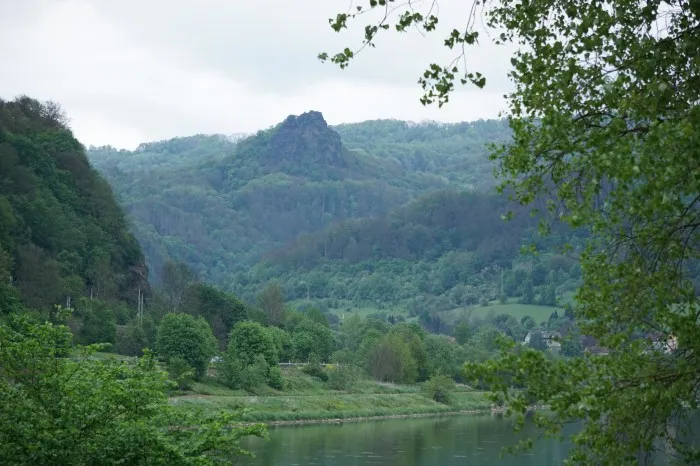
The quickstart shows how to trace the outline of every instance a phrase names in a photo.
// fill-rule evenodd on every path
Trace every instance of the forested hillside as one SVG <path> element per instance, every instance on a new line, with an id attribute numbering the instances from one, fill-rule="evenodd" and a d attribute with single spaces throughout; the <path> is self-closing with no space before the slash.
<path id="1" fill-rule="evenodd" d="M 339 133 L 343 142 L 347 147 L 382 158 L 396 161 L 408 170 L 426 173 L 434 173 L 451 181 L 459 183 L 462 187 L 487 188 L 493 185 L 492 165 L 487 156 L 487 145 L 506 140 L 510 134 L 505 120 L 483 120 L 453 124 L 429 122 L 419 124 L 397 120 L 373 120 L 359 123 L 337 125 L 333 128 Z"/>
<path id="2" fill-rule="evenodd" d="M 537 220 L 493 191 L 492 165 L 486 156 L 488 144 L 509 138 L 506 122 L 493 120 L 454 124 L 422 123 L 382 120 L 328 127 L 320 112 L 307 112 L 235 143 L 223 136 L 197 136 L 141 145 L 135 152 L 119 151 L 109 147 L 94 148 L 88 153 L 96 165 L 110 179 L 130 215 L 157 281 L 164 263 L 170 259 L 188 264 L 200 279 L 232 291 L 249 303 L 271 282 L 279 282 L 286 299 L 338 313 L 361 308 L 407 317 L 419 315 L 428 326 L 434 313 L 496 301 L 553 306 L 576 287 L 580 272 L 574 257 L 558 255 L 555 247 L 569 241 L 575 246 L 580 242 L 562 229 L 544 241 L 537 235 Z M 546 253 L 537 257 L 520 255 L 520 247 L 529 242 L 539 243 Z M 515 208 L 515 217 L 504 223 L 502 215 Z"/>
<path id="3" fill-rule="evenodd" d="M 486 157 L 484 142 L 508 138 L 506 122 L 494 121 L 446 125 L 433 123 L 417 125 L 396 121 L 378 121 L 329 128 L 320 113 L 312 111 L 299 116 L 291 116 L 278 125 L 234 144 L 224 136 L 197 136 L 141 145 L 135 152 L 119 151 L 111 147 L 91 148 L 88 154 L 92 162 L 109 180 L 132 220 L 154 276 L 158 281 L 162 265 L 168 258 L 188 263 L 203 280 L 232 289 L 265 254 L 283 247 L 303 235 L 315 233 L 344 220 L 382 217 L 424 194 L 448 188 L 470 188 L 491 183 L 491 166 Z"/>
<path id="4" fill-rule="evenodd" d="M 59 107 L 50 103 L 43 104 L 25 96 L 12 101 L 0 101 L 0 288 L 0 304 L 8 304 L 5 300 L 18 297 L 29 308 L 47 312 L 56 303 L 66 303 L 70 296 L 75 304 L 81 297 L 91 296 L 95 298 L 136 303 L 139 290 L 148 291 L 147 272 L 143 255 L 124 215 L 105 179 L 91 167 L 81 145 L 73 136 Z M 0 306 L 1 311 L 13 306 Z"/>
<path id="5" fill-rule="evenodd" d="M 541 238 L 537 230 L 537 221 L 526 212 L 508 204 L 505 196 L 476 192 L 439 191 L 419 198 L 383 217 L 342 222 L 315 234 L 305 235 L 292 243 L 269 254 L 247 275 L 240 275 L 233 286 L 237 294 L 250 297 L 263 284 L 269 281 L 279 281 L 292 299 L 324 309 L 350 311 L 354 308 L 384 309 L 386 314 L 422 316 L 428 326 L 428 316 L 447 310 L 500 300 L 505 303 L 511 298 L 523 304 L 557 305 L 557 300 L 575 289 L 580 275 L 575 253 L 582 240 L 560 226 L 549 237 Z M 520 249 L 525 244 L 535 244 L 541 251 L 540 255 L 521 254 Z M 561 254 L 559 247 L 568 242 L 573 246 L 573 253 Z M 514 214 L 511 221 L 505 222 L 500 216 L 510 208 Z"/>

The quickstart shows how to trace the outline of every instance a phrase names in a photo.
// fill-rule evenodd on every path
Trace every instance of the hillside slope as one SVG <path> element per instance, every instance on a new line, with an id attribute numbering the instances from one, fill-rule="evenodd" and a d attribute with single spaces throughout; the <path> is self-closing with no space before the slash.
<path id="1" fill-rule="evenodd" d="M 353 126 L 345 125 L 336 130 L 328 126 L 320 113 L 312 111 L 298 116 L 291 116 L 278 125 L 235 143 L 222 136 L 197 136 L 141 145 L 135 152 L 119 151 L 109 147 L 91 148 L 89 158 L 112 184 L 135 226 L 135 230 L 156 279 L 164 261 L 169 258 L 186 262 L 193 267 L 202 279 L 229 288 L 268 252 L 278 249 L 301 236 L 314 233 L 343 220 L 381 217 L 423 194 L 451 187 L 465 187 L 468 179 L 489 178 L 484 167 L 488 165 L 483 144 L 461 144 L 481 132 L 480 125 L 448 125 L 450 135 L 442 146 L 436 142 L 445 135 L 428 125 L 412 127 L 405 125 L 404 132 L 422 133 L 404 159 L 396 155 L 406 147 L 382 143 L 389 151 L 358 143 L 364 138 L 350 136 Z M 507 126 L 502 122 L 482 123 L 502 138 L 508 137 Z M 384 122 L 376 127 L 376 141 L 383 140 Z M 421 167 L 410 161 L 415 157 L 428 161 Z M 341 138 L 344 132 L 354 142 L 347 146 Z M 442 148 L 432 152 L 426 149 L 433 146 Z M 372 131 L 371 124 L 362 131 Z"/>
<path id="2" fill-rule="evenodd" d="M 569 241 L 575 250 L 581 246 L 581 240 L 561 225 L 556 226 L 551 236 L 542 239 L 537 232 L 537 219 L 530 216 L 528 211 L 508 203 L 505 196 L 474 192 L 445 190 L 424 195 L 382 217 L 341 222 L 317 233 L 302 236 L 284 247 L 270 253 L 248 273 L 239 275 L 233 286 L 236 293 L 249 299 L 268 281 L 279 281 L 292 300 L 329 310 L 382 309 L 400 314 L 419 315 L 425 312 L 442 311 L 502 299 L 515 298 L 526 304 L 556 305 L 556 299 L 575 288 L 580 272 L 573 256 L 556 254 L 557 248 Z M 520 254 L 521 245 L 534 244 L 542 251 L 538 256 Z M 510 209 L 514 215 L 509 222 L 502 220 L 502 214 Z"/>
<path id="3" fill-rule="evenodd" d="M 129 229 L 128 222 L 105 179 L 91 167 L 80 143 L 73 137 L 58 106 L 51 103 L 41 103 L 25 96 L 12 101 L 0 101 L 0 274 L 3 286 L 9 282 L 27 307 L 44 311 L 57 303 L 65 303 L 69 295 L 75 301 L 82 296 L 92 296 L 101 299 L 136 303 L 139 287 L 143 292 L 148 288 L 146 264 L 139 245 Z"/>

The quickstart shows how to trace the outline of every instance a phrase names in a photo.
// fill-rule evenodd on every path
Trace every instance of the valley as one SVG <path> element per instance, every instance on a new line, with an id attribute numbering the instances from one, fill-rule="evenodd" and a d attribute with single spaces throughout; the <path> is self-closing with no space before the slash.
<path id="1" fill-rule="evenodd" d="M 107 147 L 90 147 L 87 153 L 92 163 L 109 181 L 131 221 L 149 265 L 150 277 L 158 283 L 164 262 L 171 260 L 186 263 L 200 279 L 236 294 L 251 305 L 268 282 L 280 283 L 287 301 L 302 308 L 319 307 L 333 320 L 352 313 L 428 321 L 439 319 L 449 328 L 458 313 L 445 311 L 475 307 L 505 297 L 504 303 L 520 300 L 551 306 L 575 290 L 580 273 L 575 266 L 575 256 L 558 254 L 557 247 L 565 243 L 582 244 L 581 238 L 560 227 L 559 233 L 544 239 L 538 235 L 536 219 L 530 219 L 525 210 L 493 192 L 492 164 L 488 159 L 486 145 L 506 141 L 510 135 L 505 121 L 489 120 L 458 124 L 420 123 L 382 120 L 328 127 L 319 111 L 286 118 L 284 122 L 235 143 L 222 135 L 187 137 L 141 145 L 134 153 Z M 534 243 L 545 253 L 539 257 L 520 253 L 520 247 Z M 529 286 L 525 271 L 535 268 L 535 281 Z M 501 219 L 509 209 L 516 214 L 509 223 Z"/>

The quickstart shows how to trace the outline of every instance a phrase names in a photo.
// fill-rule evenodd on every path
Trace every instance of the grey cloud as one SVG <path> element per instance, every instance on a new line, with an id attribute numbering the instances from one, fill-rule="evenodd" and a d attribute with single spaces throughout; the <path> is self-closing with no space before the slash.
<path id="1" fill-rule="evenodd" d="M 430 60 L 447 61 L 450 57 L 438 36 L 423 38 L 418 35 L 387 34 L 376 49 L 366 49 L 346 71 L 317 61 L 316 54 L 323 49 L 331 52 L 351 43 L 359 44 L 362 24 L 358 22 L 350 33 L 338 35 L 328 27 L 327 18 L 348 5 L 344 0 L 300 0 L 294 3 L 280 0 L 203 0 L 199 1 L 169 0 L 24 0 L 16 2 L 0 1 L 0 56 L 4 57 L 0 83 L 4 99 L 21 93 L 60 102 L 71 116 L 76 134 L 85 144 L 110 144 L 134 148 L 139 142 L 196 133 L 253 131 L 275 124 L 289 114 L 313 109 L 322 111 L 332 123 L 378 118 L 429 119 L 452 121 L 495 116 L 502 103 L 500 96 L 508 87 L 504 71 L 509 54 L 489 48 L 476 49 L 470 59 L 478 69 L 485 70 L 490 80 L 485 91 L 459 91 L 444 109 L 424 108 L 417 102 L 421 91 L 415 80 Z M 446 18 L 460 18 L 461 0 L 441 0 Z"/>
<path id="2" fill-rule="evenodd" d="M 322 64 L 315 58 L 319 51 L 336 52 L 349 45 L 350 49 L 360 45 L 364 25 L 373 18 L 355 20 L 349 31 L 337 34 L 328 26 L 327 18 L 347 9 L 349 2 L 334 0 L 303 0 L 296 2 L 285 0 L 262 0 L 252 1 L 208 0 L 197 2 L 182 0 L 121 1 L 99 0 L 95 5 L 132 35 L 167 54 L 176 54 L 179 59 L 189 61 L 193 66 L 208 68 L 232 79 L 242 80 L 267 92 L 284 92 L 313 84 L 324 79 L 367 80 L 392 85 L 414 85 L 426 66 L 433 61 L 447 64 L 454 55 L 441 44 L 445 35 L 453 27 L 459 27 L 466 15 L 464 0 L 440 0 L 443 21 L 437 31 L 423 38 L 414 30 L 402 35 L 389 31 L 381 37 L 377 49 L 365 49 L 345 72 L 330 64 Z M 475 68 L 489 75 L 489 84 L 501 88 L 505 86 L 503 63 L 507 64 L 508 50 L 499 49 L 484 41 L 483 46 L 469 51 L 469 59 Z M 367 3 L 355 0 L 356 5 Z"/>

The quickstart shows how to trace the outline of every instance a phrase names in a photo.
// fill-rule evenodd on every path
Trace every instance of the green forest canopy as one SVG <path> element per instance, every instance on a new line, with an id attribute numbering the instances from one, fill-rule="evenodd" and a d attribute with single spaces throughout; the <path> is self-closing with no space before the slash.
<path id="1" fill-rule="evenodd" d="M 75 139 L 65 123 L 65 118 L 56 104 L 39 102 L 27 97 L 20 97 L 13 101 L 0 101 L 0 266 L 2 274 L 11 278 L 25 304 L 34 309 L 49 310 L 55 303 L 65 303 L 69 295 L 75 299 L 90 295 L 104 299 L 116 299 L 136 304 L 139 287 L 144 293 L 148 290 L 147 272 L 143 255 L 126 219 L 107 182 L 90 164 L 80 143 Z"/>

